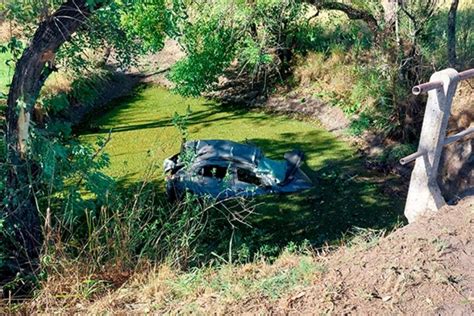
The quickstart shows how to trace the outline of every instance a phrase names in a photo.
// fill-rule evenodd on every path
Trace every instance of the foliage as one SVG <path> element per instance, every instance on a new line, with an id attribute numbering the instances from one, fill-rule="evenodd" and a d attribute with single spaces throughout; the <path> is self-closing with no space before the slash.
<path id="1" fill-rule="evenodd" d="M 402 144 L 396 144 L 387 148 L 386 149 L 377 159 L 379 161 L 383 163 L 394 164 L 399 163 L 400 159 L 409 155 L 417 151 L 417 146 L 413 144 L 410 143 L 406 144 L 400 143 Z"/>
<path id="2" fill-rule="evenodd" d="M 95 147 L 81 144 L 72 136 L 70 125 L 53 118 L 38 120 L 33 128 L 29 128 L 30 138 L 29 150 L 25 157 L 31 166 L 28 177 L 30 183 L 19 184 L 31 187 L 35 195 L 35 200 L 38 211 L 44 207 L 48 210 L 52 208 L 63 213 L 60 217 L 65 218 L 68 223 L 75 222 L 77 209 L 93 208 L 94 203 L 103 203 L 112 189 L 111 179 L 99 171 L 108 164 L 107 156 L 101 152 L 107 140 L 98 140 Z M 62 65 L 69 73 L 73 73 L 77 76 L 73 83 L 71 97 L 82 103 L 87 103 L 98 95 L 93 85 L 99 83 L 83 77 L 86 70 L 95 67 L 94 60 L 87 53 L 94 54 L 102 48 L 107 52 L 113 50 L 117 61 L 123 66 L 130 66 L 138 55 L 161 48 L 166 24 L 164 20 L 166 8 L 163 1 L 148 1 L 145 6 L 142 1 L 113 1 L 91 0 L 86 3 L 94 13 L 67 42 L 58 52 L 54 52 L 49 68 L 55 70 L 57 65 Z M 58 1 L 35 2 L 14 0 L 5 5 L 4 17 L 12 23 L 20 23 L 24 31 L 22 41 L 28 41 L 37 25 L 51 16 L 62 3 Z M 70 105 L 65 94 L 40 99 L 36 106 L 44 106 L 54 114 Z M 15 62 L 21 50 L 22 42 L 13 36 L 7 46 Z M 85 194 L 81 190 L 91 194 L 95 200 L 84 198 Z M 140 17 L 141 21 L 131 28 L 130 18 L 137 22 Z M 59 18 L 57 20 L 58 32 L 62 32 Z M 8 201 L 2 201 L 2 207 L 8 207 Z M 143 10 L 149 14 L 137 14 Z M 2 169 L 7 165 L 2 160 Z"/>
<path id="3" fill-rule="evenodd" d="M 245 1 L 232 2 L 220 1 L 199 1 L 194 5 L 190 5 L 186 7 L 188 13 L 184 17 L 185 22 L 180 23 L 185 26 L 176 37 L 187 53 L 187 57 L 174 66 L 169 77 L 176 85 L 176 91 L 184 95 L 196 96 L 205 91 L 213 88 L 218 79 L 230 65 L 232 61 L 237 60 L 239 73 L 248 72 L 252 81 L 266 81 L 272 76 L 279 73 L 289 62 L 288 55 L 294 47 L 299 35 L 298 26 L 304 23 L 305 6 L 296 1 L 260 0 L 250 4 Z"/>
<path id="4" fill-rule="evenodd" d="M 103 140 L 98 140 L 96 146 L 80 143 L 75 139 L 71 137 L 71 131 L 69 125 L 58 122 L 52 122 L 44 129 L 36 129 L 31 135 L 31 150 L 28 154 L 28 159 L 36 161 L 31 168 L 31 173 L 35 172 L 35 177 L 30 175 L 31 182 L 29 184 L 33 189 L 37 203 L 38 211 L 42 211 L 44 217 L 51 216 L 50 211 L 54 219 L 60 219 L 74 226 L 78 223 L 78 214 L 81 210 L 94 208 L 96 203 L 101 205 L 113 189 L 112 180 L 100 171 L 108 164 L 108 157 L 97 149 L 103 146 Z M 0 248 L 14 245 L 18 248 L 17 241 L 9 232 L 11 227 L 5 227 L 5 230 L 0 232 L 3 236 Z M 5 186 L 6 172 L 6 160 L 3 154 L 0 158 L 0 172 L 2 176 L 0 183 L 0 189 L 4 192 L 11 189 Z M 2 208 L 7 207 L 10 201 L 3 199 L 0 204 L 1 215 L 5 214 Z M 95 199 L 86 198 L 85 192 L 89 192 Z M 6 268 L 1 261 L 0 269 Z M 2 194 L 4 198 L 10 195 Z"/>
<path id="5" fill-rule="evenodd" d="M 168 77 L 177 84 L 176 91 L 183 95 L 196 96 L 217 81 L 217 77 L 231 62 L 235 45 L 234 30 L 224 22 L 227 21 L 223 14 L 200 17 L 198 21 L 187 27 L 185 33 L 180 40 L 188 55 L 185 59 L 177 62 Z"/>
<path id="6" fill-rule="evenodd" d="M 120 26 L 130 37 L 135 39 L 140 38 L 142 43 L 142 50 L 146 52 L 151 51 L 157 51 L 163 49 L 163 36 L 167 31 L 167 18 L 166 5 L 164 0 L 141 1 L 134 0 L 136 1 L 121 1 L 117 2 L 118 6 L 118 11 L 120 18 Z M 96 19 L 102 20 L 99 14 Z"/>
<path id="7" fill-rule="evenodd" d="M 224 228 L 232 212 L 223 204 L 210 199 L 202 199 L 198 201 L 197 197 L 187 194 L 181 203 L 169 204 L 153 184 L 144 182 L 130 189 L 128 193 L 122 192 L 117 196 L 110 195 L 108 201 L 101 204 L 100 208 L 81 208 L 78 217 L 82 225 L 59 221 L 54 228 L 59 233 L 67 229 L 69 234 L 62 233 L 63 243 L 67 254 L 86 256 L 95 264 L 94 269 L 100 269 L 101 265 L 114 261 L 119 261 L 123 267 L 132 267 L 141 261 L 150 260 L 157 262 L 167 262 L 175 266 L 185 268 L 194 262 L 200 262 L 202 253 L 195 249 L 208 241 L 217 227 Z M 58 255 L 51 252 L 52 257 Z"/>
<path id="8" fill-rule="evenodd" d="M 242 38 L 242 42 L 239 49 L 238 58 L 243 69 L 250 69 L 250 73 L 256 78 L 260 76 L 268 77 L 273 71 L 277 72 L 284 67 L 288 67 L 289 60 L 287 55 L 295 47 L 296 35 L 300 26 L 304 21 L 303 17 L 306 12 L 306 8 L 301 3 L 292 0 L 288 1 L 272 1 L 256 1 L 249 12 L 246 33 Z"/>
<path id="9" fill-rule="evenodd" d="M 420 40 L 421 46 L 421 53 L 427 60 L 435 63 L 437 70 L 446 67 L 448 62 L 446 45 L 447 41 L 447 20 L 448 10 L 439 10 L 427 23 L 426 30 Z M 472 57 L 472 52 L 474 49 L 474 33 L 472 32 L 474 16 L 474 8 L 467 6 L 458 9 L 456 26 L 457 30 L 456 35 L 458 62 L 462 70 L 474 67 L 474 60 Z"/>
<path id="10" fill-rule="evenodd" d="M 4 135 L 0 133 L 0 192 L 6 192 L 6 181 L 5 183 L 7 169 L 5 168 L 6 154 L 6 144 Z M 5 241 L 8 237 L 7 227 L 5 227 L 5 216 L 2 211 L 0 213 L 0 270 L 5 264 L 5 260 L 7 256 L 6 246 Z M 1 206 L 6 202 L 2 199 L 0 202 L 0 209 L 1 211 Z"/>
<path id="11" fill-rule="evenodd" d="M 214 17 L 224 12 L 233 30 L 233 46 L 223 40 L 221 49 L 211 49 L 197 53 L 184 44 L 188 57 L 178 64 L 170 77 L 177 85 L 176 90 L 187 95 L 196 95 L 214 88 L 219 76 L 226 75 L 229 69 L 241 76 L 249 76 L 247 81 L 252 84 L 261 82 L 264 89 L 278 81 L 274 79 L 285 73 L 292 64 L 292 55 L 299 54 L 305 57 L 308 52 L 323 52 L 327 58 L 333 55 L 345 55 L 352 65 L 351 74 L 353 87 L 342 95 L 330 87 L 322 92 L 337 98 L 329 98 L 330 103 L 338 104 L 349 117 L 355 118 L 351 128 L 353 133 L 358 134 L 367 129 L 382 132 L 385 136 L 406 141 L 415 141 L 421 126 L 421 119 L 410 118 L 410 126 L 406 125 L 406 117 L 420 111 L 421 103 L 406 109 L 411 86 L 427 80 L 433 68 L 440 69 L 447 64 L 446 31 L 447 11 L 444 5 L 435 1 L 405 1 L 396 13 L 398 22 L 396 32 L 383 21 L 383 9 L 379 1 L 352 1 L 351 6 L 371 14 L 379 19 L 380 34 L 377 42 L 373 42 L 369 31 L 362 21 L 348 20 L 343 14 L 332 12 L 319 12 L 314 16 L 310 16 L 311 8 L 296 1 L 260 1 L 249 3 L 245 1 L 225 5 L 218 0 L 196 7 L 190 4 L 186 8 L 188 13 L 184 19 L 190 24 L 208 25 L 205 32 L 191 32 L 195 41 L 213 38 L 212 47 L 218 47 L 219 40 L 214 33 L 221 32 L 221 25 L 214 23 L 209 19 L 202 19 L 203 12 L 211 12 Z M 458 15 L 458 52 L 460 64 L 468 66 L 472 61 L 468 55 L 471 51 L 472 41 L 469 25 L 472 8 L 461 6 Z M 177 38 L 181 42 L 185 42 L 188 30 L 186 26 L 182 32 L 183 36 Z M 227 61 L 218 65 L 214 60 Z"/>
<path id="12" fill-rule="evenodd" d="M 419 1 L 407 1 L 399 15 L 400 28 L 397 37 L 390 34 L 375 43 L 362 21 L 350 21 L 338 14 L 328 14 L 326 21 L 309 19 L 310 7 L 294 0 L 225 1 L 138 0 L 90 1 L 94 14 L 56 55 L 56 63 L 73 77 L 71 92 L 44 96 L 37 102 L 52 115 L 45 123 L 38 122 L 31 134 L 31 150 L 27 157 L 37 176 L 32 184 L 39 208 L 44 218 L 48 242 L 53 242 L 53 235 L 63 242 L 66 253 L 89 258 L 97 267 L 115 260 L 131 266 L 143 259 L 170 260 L 183 268 L 211 261 L 244 263 L 254 260 L 274 260 L 287 240 L 311 238 L 311 243 L 318 244 L 336 240 L 340 234 L 355 225 L 393 224 L 396 213 L 378 212 L 381 206 L 396 208 L 397 201 L 381 198 L 377 186 L 364 180 L 354 180 L 361 171 L 353 162 L 353 152 L 307 122 L 296 122 L 284 117 L 269 117 L 264 114 L 204 105 L 201 99 L 190 100 L 168 95 L 158 88 L 138 92 L 137 99 L 97 119 L 100 137 L 83 135 L 78 141 L 70 125 L 53 117 L 74 103 L 89 104 L 98 97 L 97 88 L 109 79 L 109 72 L 99 70 L 112 52 L 114 60 L 121 69 L 134 65 L 138 57 L 162 49 L 166 34 L 176 39 L 188 55 L 173 66 L 169 78 L 176 84 L 175 91 L 186 96 L 197 96 L 216 87 L 220 76 L 230 69 L 240 76 L 247 76 L 251 85 L 263 82 L 263 89 L 289 75 L 296 54 L 307 58 L 316 56 L 309 82 L 314 85 L 315 94 L 340 107 L 352 120 L 350 131 L 358 136 L 368 129 L 388 135 L 401 135 L 405 116 L 402 100 L 407 98 L 409 85 L 425 79 L 428 72 L 445 65 L 444 29 L 445 12 L 433 10 Z M 298 145 L 308 153 L 308 165 L 321 173 L 310 173 L 310 177 L 321 185 L 306 195 L 263 199 L 262 215 L 252 219 L 253 228 L 246 228 L 237 223 L 251 210 L 238 202 L 236 208 L 187 195 L 181 204 L 168 204 L 160 193 L 164 182 L 160 175 L 150 174 L 154 184 L 148 182 L 130 185 L 145 172 L 148 160 L 160 160 L 178 149 L 177 141 L 170 144 L 169 138 L 211 138 L 218 134 L 223 138 L 254 142 L 279 159 L 289 146 Z M 59 0 L 45 2 L 14 0 L 1 4 L 4 16 L 23 26 L 24 38 L 13 37 L 0 53 L 8 53 L 7 62 L 12 66 L 38 23 L 43 20 L 61 4 Z M 279 297 L 287 287 L 303 280 L 315 267 L 302 261 L 301 267 L 263 280 L 258 286 L 260 291 L 269 297 Z M 469 66 L 473 42 L 470 30 L 472 9 L 459 12 L 459 59 Z M 391 148 L 379 158 L 392 163 L 413 150 L 412 138 L 402 134 L 406 142 Z M 350 4 L 381 18 L 379 1 L 354 1 Z M 81 287 L 80 294 L 90 299 L 104 284 L 89 278 Z M 5 145 L 2 138 L 0 154 L 0 191 L 6 190 Z M 373 230 L 361 231 L 362 239 L 373 242 Z M 9 235 L 0 217 L 0 234 L 3 242 Z M 191 282 L 179 280 L 177 295 Z M 0 81 L 6 82 L 12 74 L 0 72 Z M 0 243 L 0 267 L 5 256 Z M 318 221 L 311 228 L 307 228 L 310 221 Z M 165 99 L 151 99 L 165 94 Z M 109 135 L 112 126 L 118 131 Z M 274 231 L 285 231 L 284 237 Z M 179 129 L 171 131 L 171 124 Z"/>
<path id="13" fill-rule="evenodd" d="M 187 140 L 189 135 L 188 128 L 188 123 L 190 114 L 192 113 L 189 104 L 185 114 L 186 115 L 181 115 L 176 112 L 174 114 L 172 119 L 172 123 L 179 131 L 181 135 L 182 143 L 184 144 Z"/>
<path id="14" fill-rule="evenodd" d="M 53 11 L 58 6 L 64 1 L 60 0 L 36 1 L 14 0 L 11 0 L 0 3 L 0 10 L 4 18 L 21 26 L 23 30 L 23 34 L 27 37 L 31 36 L 36 28 L 39 22 Z"/>
<path id="15" fill-rule="evenodd" d="M 102 58 L 101 54 L 108 55 L 104 51 L 112 50 L 116 60 L 121 67 L 127 67 L 134 63 L 138 57 L 151 51 L 159 51 L 163 46 L 163 42 L 167 28 L 170 24 L 166 5 L 163 0 L 144 1 L 134 0 L 119 0 L 91 1 L 87 3 L 93 8 L 94 13 L 74 36 L 60 48 L 56 55 L 56 63 L 72 73 L 81 71 L 85 68 L 93 69 L 96 60 Z M 5 18 L 22 27 L 23 40 L 27 40 L 31 37 L 39 22 L 51 15 L 63 1 L 56 0 L 48 1 L 35 1 L 13 0 L 5 4 Z"/>

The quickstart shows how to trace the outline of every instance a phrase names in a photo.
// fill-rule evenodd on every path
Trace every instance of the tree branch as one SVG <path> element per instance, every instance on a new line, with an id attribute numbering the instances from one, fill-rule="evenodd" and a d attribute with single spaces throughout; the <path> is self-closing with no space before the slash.
<path id="1" fill-rule="evenodd" d="M 376 19 L 370 12 L 356 8 L 347 4 L 339 2 L 332 2 L 321 0 L 302 0 L 307 3 L 315 6 L 317 10 L 331 10 L 340 11 L 346 14 L 349 19 L 354 20 L 362 20 L 367 23 L 368 26 L 375 36 L 377 36 L 377 32 L 379 27 Z"/>

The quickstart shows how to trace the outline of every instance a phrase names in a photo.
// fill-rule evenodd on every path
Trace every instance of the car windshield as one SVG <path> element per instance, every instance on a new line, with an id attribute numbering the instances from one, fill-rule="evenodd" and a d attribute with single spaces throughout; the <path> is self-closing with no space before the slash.
<path id="1" fill-rule="evenodd" d="M 263 157 L 259 162 L 257 168 L 257 172 L 260 174 L 266 174 L 271 176 L 275 181 L 277 183 L 283 182 L 285 179 L 287 169 L 287 165 L 286 161 L 278 161 Z"/>

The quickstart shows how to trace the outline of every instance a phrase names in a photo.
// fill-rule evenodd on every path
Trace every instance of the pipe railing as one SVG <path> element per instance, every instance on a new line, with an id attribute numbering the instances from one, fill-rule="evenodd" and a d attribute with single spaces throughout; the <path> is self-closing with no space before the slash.
<path id="1" fill-rule="evenodd" d="M 418 95 L 434 89 L 439 89 L 443 88 L 443 82 L 439 81 L 435 81 L 437 82 L 430 82 L 421 84 L 416 86 L 412 88 L 412 92 L 414 95 Z"/>
<path id="2" fill-rule="evenodd" d="M 410 222 L 414 221 L 418 216 L 426 212 L 433 211 L 437 211 L 445 202 L 437 182 L 437 174 L 443 147 L 457 141 L 462 139 L 468 135 L 474 133 L 474 128 L 469 128 L 454 135 L 446 137 L 446 132 L 453 98 L 456 92 L 458 81 L 474 78 L 474 69 L 470 69 L 459 73 L 453 69 L 447 69 L 435 73 L 430 77 L 430 82 L 421 84 L 413 87 L 412 93 L 418 95 L 433 90 L 437 91 L 429 93 L 424 116 L 418 149 L 416 152 L 401 159 L 400 162 L 403 165 L 415 161 L 415 166 L 412 172 L 408 194 L 405 209 L 405 215 Z"/>
<path id="3" fill-rule="evenodd" d="M 430 90 L 443 88 L 443 82 L 441 81 L 433 81 L 435 82 L 430 82 L 417 85 L 412 88 L 412 94 L 417 95 L 428 92 Z M 469 69 L 458 74 L 458 77 L 459 81 L 468 79 L 473 78 L 474 78 L 474 69 Z"/>
<path id="4" fill-rule="evenodd" d="M 443 146 L 446 146 L 459 140 L 460 140 L 468 135 L 469 135 L 474 132 L 474 126 L 473 128 L 469 128 L 463 131 L 451 136 L 447 137 L 444 141 Z M 400 160 L 400 164 L 404 165 L 409 163 L 417 159 L 417 158 L 426 154 L 426 151 L 418 151 L 401 159 Z"/>
<path id="5" fill-rule="evenodd" d="M 469 128 L 465 130 L 454 135 L 450 136 L 446 138 L 443 145 L 445 146 L 457 141 L 472 133 L 474 133 L 474 126 L 473 128 Z"/>
<path id="6" fill-rule="evenodd" d="M 439 89 L 443 88 L 443 81 L 435 81 L 421 84 L 413 87 L 412 92 L 415 96 L 433 89 Z M 446 138 L 443 142 L 443 147 L 457 141 L 474 132 L 474 128 L 470 128 L 456 134 Z M 400 159 L 400 164 L 404 165 L 411 162 L 426 153 L 426 151 L 418 151 Z M 458 81 L 474 78 L 474 68 L 458 73 Z"/>
<path id="7" fill-rule="evenodd" d="M 410 155 L 400 159 L 400 163 L 403 165 L 404 165 L 411 162 L 412 161 L 416 160 L 417 158 L 426 154 L 426 151 L 422 150 L 423 151 L 418 151 Z"/>

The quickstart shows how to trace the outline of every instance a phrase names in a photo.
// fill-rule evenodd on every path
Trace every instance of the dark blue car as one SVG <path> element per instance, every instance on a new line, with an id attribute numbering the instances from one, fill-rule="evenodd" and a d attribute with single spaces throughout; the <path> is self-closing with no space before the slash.
<path id="1" fill-rule="evenodd" d="M 220 200 L 235 197 L 250 197 L 267 194 L 278 193 L 290 193 L 305 190 L 313 186 L 310 179 L 300 168 L 303 162 L 303 152 L 294 150 L 284 154 L 284 160 L 279 161 L 266 158 L 258 147 L 226 140 L 196 140 L 187 142 L 182 147 L 182 151 L 164 161 L 164 169 L 167 176 L 167 192 L 170 199 L 178 199 L 187 191 L 200 196 L 209 196 Z"/>

